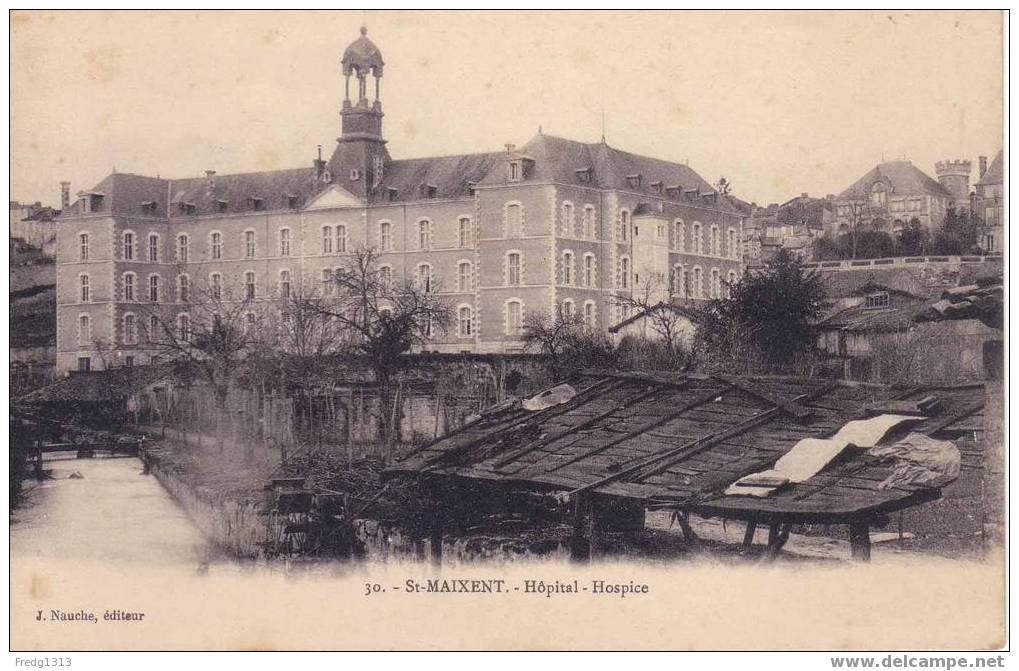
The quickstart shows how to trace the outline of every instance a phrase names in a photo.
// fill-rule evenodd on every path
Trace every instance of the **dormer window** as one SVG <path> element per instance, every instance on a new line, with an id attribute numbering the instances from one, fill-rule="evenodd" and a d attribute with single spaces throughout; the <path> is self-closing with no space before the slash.
<path id="1" fill-rule="evenodd" d="M 682 185 L 673 185 L 665 187 L 666 194 L 672 198 L 679 198 L 682 193 Z"/>
<path id="2" fill-rule="evenodd" d="M 520 181 L 522 179 L 523 171 L 522 161 L 518 160 L 513 160 L 509 162 L 508 169 L 508 179 L 512 182 Z"/>
<path id="3" fill-rule="evenodd" d="M 626 178 L 628 184 L 631 189 L 639 189 L 641 186 L 642 176 L 639 174 L 633 174 L 631 175 L 627 175 Z"/>
<path id="4" fill-rule="evenodd" d="M 386 190 L 387 199 L 390 201 L 394 201 L 397 200 L 398 194 L 398 189 L 391 187 L 387 187 Z"/>
<path id="5" fill-rule="evenodd" d="M 157 203 L 154 201 L 143 201 L 141 205 L 143 213 L 148 214 L 155 214 L 157 209 Z"/>
<path id="6" fill-rule="evenodd" d="M 477 183 L 475 181 L 467 180 L 465 183 L 465 192 L 472 197 L 475 193 L 475 188 Z"/>
<path id="7" fill-rule="evenodd" d="M 104 194 L 93 192 L 80 193 L 81 199 L 81 206 L 84 213 L 95 212 L 101 210 Z"/>
<path id="8" fill-rule="evenodd" d="M 217 211 L 222 213 L 227 211 L 229 203 L 225 200 L 220 199 L 216 201 Z"/>
<path id="9" fill-rule="evenodd" d="M 265 203 L 264 198 L 258 197 L 251 197 L 250 201 L 252 208 L 257 211 L 265 209 Z"/>
<path id="10" fill-rule="evenodd" d="M 683 189 L 682 194 L 689 199 L 696 199 L 699 195 L 699 189 L 693 188 L 695 189 Z"/>
<path id="11" fill-rule="evenodd" d="M 350 169 L 350 181 L 357 181 L 360 179 L 361 175 L 360 171 L 357 169 Z"/>
<path id="12" fill-rule="evenodd" d="M 197 208 L 195 204 L 183 201 L 180 201 L 178 205 L 179 206 L 179 210 L 182 214 L 191 215 L 196 214 Z"/>
<path id="13" fill-rule="evenodd" d="M 650 186 L 655 193 L 660 194 L 663 192 L 663 182 L 659 181 L 655 181 L 650 184 Z"/>
<path id="14" fill-rule="evenodd" d="M 295 209 L 298 205 L 298 196 L 291 194 L 286 194 L 284 197 L 284 201 L 288 208 Z"/>
<path id="15" fill-rule="evenodd" d="M 864 302 L 864 309 L 876 309 L 888 307 L 890 303 L 889 298 L 889 294 L 886 292 L 878 292 L 866 296 Z"/>
<path id="16" fill-rule="evenodd" d="M 426 198 L 430 198 L 435 197 L 438 188 L 434 185 L 428 184 L 421 184 L 419 187 L 419 193 L 421 197 Z"/>
<path id="17" fill-rule="evenodd" d="M 582 183 L 590 183 L 592 180 L 592 171 L 590 167 L 586 167 L 579 169 L 575 170 L 575 174 L 578 180 Z"/>

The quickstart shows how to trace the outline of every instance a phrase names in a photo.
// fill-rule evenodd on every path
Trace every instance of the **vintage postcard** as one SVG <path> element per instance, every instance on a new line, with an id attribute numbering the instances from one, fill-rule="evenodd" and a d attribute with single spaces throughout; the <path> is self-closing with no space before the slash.
<path id="1" fill-rule="evenodd" d="M 10 12 L 10 649 L 26 667 L 44 651 L 562 650 L 831 651 L 831 666 L 960 666 L 939 651 L 970 651 L 969 665 L 1000 666 L 1005 647 L 1007 141 L 1004 124 L 1007 14 L 999 11 L 21 11 Z"/>

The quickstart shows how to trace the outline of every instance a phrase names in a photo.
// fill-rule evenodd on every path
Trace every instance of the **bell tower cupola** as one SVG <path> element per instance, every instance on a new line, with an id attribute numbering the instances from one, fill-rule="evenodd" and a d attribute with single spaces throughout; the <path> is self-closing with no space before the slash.
<path id="1" fill-rule="evenodd" d="M 380 187 L 389 157 L 382 134 L 381 80 L 383 75 L 384 63 L 380 49 L 367 37 L 367 28 L 362 25 L 359 37 L 346 48 L 341 59 L 342 72 L 344 79 L 344 96 L 340 113 L 341 121 L 341 134 L 336 148 L 328 164 L 328 175 L 333 183 L 341 185 L 353 194 L 366 199 Z"/>

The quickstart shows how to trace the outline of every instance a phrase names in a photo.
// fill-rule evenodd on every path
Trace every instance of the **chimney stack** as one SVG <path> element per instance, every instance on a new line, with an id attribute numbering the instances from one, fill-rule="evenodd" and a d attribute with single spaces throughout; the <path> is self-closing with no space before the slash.
<path id="1" fill-rule="evenodd" d="M 317 179 L 321 180 L 325 170 L 326 162 L 322 158 L 322 146 L 320 143 L 317 147 L 317 158 L 313 162 Z"/>
<path id="2" fill-rule="evenodd" d="M 216 170 L 207 170 L 205 171 L 207 182 L 207 190 L 210 195 L 214 194 L 216 181 L 215 180 Z"/>
<path id="3" fill-rule="evenodd" d="M 514 152 L 516 148 L 515 144 L 510 143 L 506 143 L 505 146 L 506 151 L 510 153 Z"/>
<path id="4" fill-rule="evenodd" d="M 69 207 L 70 201 L 70 181 L 60 181 L 61 191 L 61 209 L 65 210 Z"/>
<path id="5" fill-rule="evenodd" d="M 801 192 L 801 198 L 806 199 L 809 197 L 807 192 Z"/>
<path id="6" fill-rule="evenodd" d="M 983 178 L 987 170 L 987 156 L 979 156 L 979 178 Z"/>

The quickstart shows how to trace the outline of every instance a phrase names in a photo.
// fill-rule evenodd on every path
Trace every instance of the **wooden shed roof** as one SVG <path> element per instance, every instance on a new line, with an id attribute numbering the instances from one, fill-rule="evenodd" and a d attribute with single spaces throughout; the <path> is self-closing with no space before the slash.
<path id="1" fill-rule="evenodd" d="M 983 385 L 898 388 L 814 379 L 677 375 L 673 376 L 585 371 L 570 380 L 578 394 L 566 403 L 530 413 L 516 404 L 484 414 L 481 418 L 407 454 L 389 472 L 485 480 L 550 491 L 582 492 L 640 500 L 649 506 L 660 505 L 737 518 L 835 522 L 855 516 L 888 512 L 938 497 L 939 491 L 912 486 L 878 489 L 894 468 L 858 452 L 848 452 L 809 480 L 780 489 L 767 498 L 722 495 L 723 490 L 742 476 L 769 468 L 801 439 L 829 437 L 847 422 L 873 414 L 868 408 L 886 401 L 938 397 L 937 407 L 911 430 L 944 436 L 972 431 L 972 416 L 981 410 L 984 398 Z"/>

